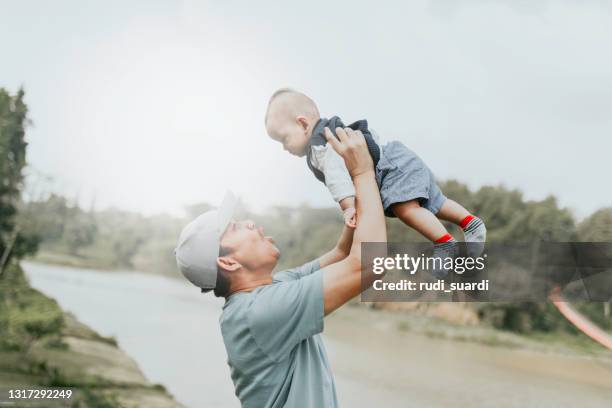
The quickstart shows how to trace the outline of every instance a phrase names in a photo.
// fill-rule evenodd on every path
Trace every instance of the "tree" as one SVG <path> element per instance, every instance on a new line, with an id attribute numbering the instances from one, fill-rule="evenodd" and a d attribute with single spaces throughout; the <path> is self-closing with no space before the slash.
<path id="1" fill-rule="evenodd" d="M 600 209 L 580 223 L 578 229 L 578 233 L 581 240 L 587 242 L 612 242 L 612 207 Z"/>
<path id="2" fill-rule="evenodd" d="M 67 222 L 74 210 L 70 207 L 66 198 L 53 193 L 51 193 L 43 199 L 42 197 L 37 201 L 23 202 L 21 206 L 18 210 L 18 222 L 25 230 L 32 231 L 39 235 L 44 243 L 49 244 L 56 244 L 62 239 Z"/>
<path id="3" fill-rule="evenodd" d="M 23 185 L 23 170 L 26 165 L 26 153 L 25 130 L 29 123 L 27 115 L 28 110 L 24 100 L 25 92 L 20 88 L 16 95 L 12 96 L 4 89 L 0 87 L 0 256 L 9 245 L 12 249 L 11 254 L 18 257 L 35 251 L 38 241 L 37 237 L 22 233 L 17 234 L 15 219 Z"/>
<path id="4" fill-rule="evenodd" d="M 78 255 L 79 249 L 93 244 L 95 240 L 97 229 L 95 222 L 90 215 L 83 212 L 76 206 L 73 210 L 64 227 L 63 238 L 68 248 L 69 255 Z"/>

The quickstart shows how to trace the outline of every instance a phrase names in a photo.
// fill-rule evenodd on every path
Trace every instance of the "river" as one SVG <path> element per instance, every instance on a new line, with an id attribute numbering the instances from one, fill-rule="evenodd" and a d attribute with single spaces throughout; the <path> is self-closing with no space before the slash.
<path id="1" fill-rule="evenodd" d="M 347 306 L 326 319 L 324 336 L 336 382 L 341 406 L 354 408 L 379 406 L 387 408 L 403 407 L 612 407 L 612 367 L 610 363 L 591 358 L 488 346 L 482 344 L 435 339 L 389 327 L 382 313 L 358 310 Z M 234 394 L 218 323 L 222 302 L 211 295 L 203 295 L 182 280 L 134 272 L 108 272 L 53 266 L 24 262 L 23 267 L 33 287 L 56 299 L 63 308 L 103 335 L 115 337 L 122 348 L 135 359 L 147 377 L 153 382 L 162 384 L 182 403 L 191 408 L 202 407 L 223 408 L 240 406 Z"/>

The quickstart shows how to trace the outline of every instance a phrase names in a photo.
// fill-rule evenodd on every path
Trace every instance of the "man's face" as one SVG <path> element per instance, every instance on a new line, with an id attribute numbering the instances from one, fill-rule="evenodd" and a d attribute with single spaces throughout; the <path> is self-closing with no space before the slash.
<path id="1" fill-rule="evenodd" d="M 284 149 L 291 154 L 302 158 L 306 153 L 309 139 L 308 130 L 308 126 L 302 123 L 297 120 L 283 119 L 276 117 L 270 117 L 266 126 L 269 135 L 272 139 L 282 144 Z"/>
<path id="2" fill-rule="evenodd" d="M 275 245 L 271 237 L 265 236 L 263 228 L 255 226 L 254 222 L 250 220 L 236 222 L 234 221 L 230 222 L 221 238 L 220 246 L 231 251 L 231 257 L 247 269 L 254 270 L 265 267 L 270 267 L 270 271 L 274 268 L 280 255 L 280 251 Z"/>

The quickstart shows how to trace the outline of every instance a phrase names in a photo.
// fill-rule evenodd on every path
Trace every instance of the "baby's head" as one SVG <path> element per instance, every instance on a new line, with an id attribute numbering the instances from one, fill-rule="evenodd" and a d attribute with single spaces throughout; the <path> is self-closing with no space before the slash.
<path id="1" fill-rule="evenodd" d="M 269 136 L 274 140 L 282 144 L 284 149 L 295 156 L 305 156 L 309 140 L 313 129 L 320 117 L 319 111 L 314 101 L 304 94 L 286 87 L 275 92 L 270 99 L 267 110 L 265 120 L 265 125 Z"/>

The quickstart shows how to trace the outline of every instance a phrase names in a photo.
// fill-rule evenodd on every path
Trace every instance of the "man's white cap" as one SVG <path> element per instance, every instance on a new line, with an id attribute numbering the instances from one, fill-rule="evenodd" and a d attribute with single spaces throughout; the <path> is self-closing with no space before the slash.
<path id="1" fill-rule="evenodd" d="M 220 239 L 232 218 L 237 203 L 237 199 L 231 192 L 227 192 L 222 203 L 218 209 L 205 212 L 185 226 L 180 234 L 177 246 L 174 252 L 179 270 L 194 285 L 201 288 L 203 293 L 215 289 L 217 277 L 217 259 L 219 255 Z"/>

